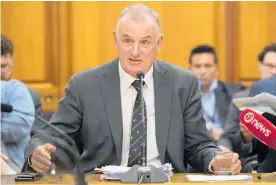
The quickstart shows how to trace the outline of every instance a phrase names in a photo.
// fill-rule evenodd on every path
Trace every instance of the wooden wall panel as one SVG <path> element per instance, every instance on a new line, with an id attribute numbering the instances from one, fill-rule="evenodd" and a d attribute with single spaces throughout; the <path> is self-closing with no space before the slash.
<path id="1" fill-rule="evenodd" d="M 276 42 L 276 23 L 275 19 L 276 15 L 276 2 L 236 2 L 234 6 L 234 13 L 239 15 L 235 17 L 234 32 L 235 30 L 235 42 L 233 43 L 235 64 L 235 80 L 240 81 L 250 86 L 251 82 L 259 79 L 258 63 L 257 58 L 258 55 L 263 48 L 265 46 L 272 42 Z"/>
<path id="2" fill-rule="evenodd" d="M 199 44 L 209 44 L 215 47 L 217 51 L 220 62 L 220 71 L 219 78 L 223 80 L 225 79 L 225 55 L 224 26 L 224 2 L 165 2 L 164 5 L 163 16 L 163 20 L 164 44 L 162 51 L 162 59 L 179 66 L 184 68 L 188 68 L 189 64 L 189 55 L 192 48 Z"/>
<path id="3" fill-rule="evenodd" d="M 13 42 L 15 46 L 15 66 L 13 72 L 13 78 L 19 78 L 25 81 L 42 81 L 46 79 L 45 66 L 45 37 L 46 33 L 45 16 L 45 7 L 43 2 L 28 2 L 30 3 L 22 2 L 2 2 L 2 24 L 1 33 L 7 35 Z"/>

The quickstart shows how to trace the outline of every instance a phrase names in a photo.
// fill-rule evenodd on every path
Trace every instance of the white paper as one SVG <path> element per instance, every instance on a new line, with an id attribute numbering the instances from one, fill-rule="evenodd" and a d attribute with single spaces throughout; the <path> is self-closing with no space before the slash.
<path id="1" fill-rule="evenodd" d="M 267 93 L 263 92 L 265 93 L 261 93 L 253 97 L 239 98 L 237 98 L 233 99 L 234 104 L 242 111 L 247 108 L 253 109 L 253 110 L 261 112 L 268 112 L 272 114 L 275 114 L 276 112 L 276 96 L 270 95 L 272 94 Z"/>
<path id="2" fill-rule="evenodd" d="M 231 181 L 241 181 L 245 182 L 252 181 L 252 176 L 246 175 L 192 175 L 188 174 L 190 175 L 186 175 L 190 182 L 191 181 L 199 181 L 210 182 L 214 182 Z"/>

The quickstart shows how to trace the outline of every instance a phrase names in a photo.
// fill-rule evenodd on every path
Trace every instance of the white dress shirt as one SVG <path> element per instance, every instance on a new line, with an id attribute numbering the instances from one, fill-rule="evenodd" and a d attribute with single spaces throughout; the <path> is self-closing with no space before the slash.
<path id="1" fill-rule="evenodd" d="M 121 66 L 119 61 L 119 63 L 120 88 L 121 100 L 121 104 L 123 124 L 123 136 L 122 151 L 122 155 L 121 166 L 127 166 L 128 162 L 128 158 L 129 152 L 131 131 L 132 119 L 132 115 L 134 104 L 136 99 L 137 93 L 136 89 L 131 85 L 137 79 L 133 77 L 124 71 Z M 159 158 L 159 154 L 156 141 L 155 126 L 155 117 L 154 94 L 153 68 L 153 67 L 152 66 L 147 75 L 146 73 L 144 78 L 145 84 L 143 89 L 143 93 L 146 106 L 147 118 L 147 165 L 153 165 L 157 167 L 161 166 L 161 161 Z"/>

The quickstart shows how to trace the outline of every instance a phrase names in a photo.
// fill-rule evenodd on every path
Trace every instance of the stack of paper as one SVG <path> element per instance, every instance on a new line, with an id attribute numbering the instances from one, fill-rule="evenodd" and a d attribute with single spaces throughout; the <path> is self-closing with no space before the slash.
<path id="1" fill-rule="evenodd" d="M 130 167 L 118 166 L 105 166 L 101 168 L 96 168 L 95 171 L 103 173 L 100 178 L 106 180 L 120 180 L 121 176 L 125 173 L 130 169 Z M 168 177 L 171 177 L 173 174 L 172 169 L 173 171 L 172 165 L 167 163 L 158 168 L 158 169 L 165 173 Z"/>
<path id="2" fill-rule="evenodd" d="M 275 114 L 276 112 L 276 96 L 270 95 L 272 94 L 267 93 L 263 92 L 265 93 L 261 93 L 253 97 L 239 98 L 234 99 L 233 101 L 236 106 L 242 111 L 247 108 L 254 109 L 252 110 L 263 112 L 268 112 L 272 114 Z"/>
<path id="3" fill-rule="evenodd" d="M 231 181 L 240 181 L 245 182 L 252 181 L 252 176 L 246 175 L 187 175 L 187 177 L 189 180 L 190 181 L 197 181 L 214 182 Z"/>

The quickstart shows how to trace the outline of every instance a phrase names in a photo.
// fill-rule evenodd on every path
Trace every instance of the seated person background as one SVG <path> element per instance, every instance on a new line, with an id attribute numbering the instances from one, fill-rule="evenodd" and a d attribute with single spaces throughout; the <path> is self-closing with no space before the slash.
<path id="1" fill-rule="evenodd" d="M 266 150 L 263 150 L 264 146 L 261 142 L 256 139 L 258 138 L 253 138 L 252 146 L 248 147 L 244 147 L 244 142 L 240 142 L 241 155 L 248 155 L 252 150 L 256 152 L 258 156 L 261 155 L 265 158 L 261 161 L 258 162 L 260 163 L 257 168 L 258 169 L 256 169 L 258 173 L 264 173 L 275 172 L 276 170 L 276 151 L 266 146 Z M 265 92 L 269 93 L 275 96 L 276 96 L 276 76 L 273 76 L 267 79 L 261 80 L 255 83 L 253 83 L 252 89 L 249 95 L 251 97 L 252 97 L 260 93 Z M 275 65 L 273 65 L 273 69 L 276 74 L 276 65 Z M 275 64 L 276 64 L 276 60 L 275 59 Z M 275 55 L 276 57 L 276 52 Z"/>
<path id="2" fill-rule="evenodd" d="M 251 143 L 252 139 L 255 137 L 241 125 L 240 126 L 239 116 L 240 112 L 238 108 L 232 102 L 230 105 L 226 123 L 227 127 L 226 127 L 225 131 L 218 142 L 218 146 L 225 151 L 231 150 L 240 153 L 235 149 L 237 148 L 234 143 L 238 144 L 243 142 L 247 143 Z M 264 47 L 258 56 L 259 65 L 260 79 L 264 79 L 268 78 L 272 76 L 276 76 L 276 70 L 272 67 L 276 65 L 276 43 L 272 43 Z M 248 156 L 241 158 L 243 168 L 241 172 L 252 172 L 256 166 L 259 165 L 255 163 L 264 159 L 266 151 L 267 150 L 265 146 L 261 146 L 264 144 L 257 142 L 259 143 L 253 143 L 259 146 L 256 148 L 262 148 L 263 154 L 256 155 L 256 151 L 252 151 Z M 247 89 L 242 91 L 235 94 L 233 98 L 240 98 L 249 96 L 250 89 Z"/>
<path id="3" fill-rule="evenodd" d="M 20 113 L 14 112 L 8 113 L 1 113 L 1 159 L 5 161 L 8 166 L 8 173 L 15 173 L 20 172 L 24 162 L 24 151 L 30 139 L 30 133 L 32 125 L 34 120 L 33 116 L 28 116 Z M 34 114 L 34 105 L 30 94 L 26 86 L 21 82 L 16 80 L 2 81 L 1 79 L 1 103 L 12 105 L 16 109 L 32 114 Z"/>
<path id="4" fill-rule="evenodd" d="M 225 83 L 221 81 L 217 80 L 218 74 L 218 58 L 214 48 L 208 45 L 199 45 L 191 50 L 189 61 L 190 65 L 190 69 L 197 77 L 199 81 L 199 88 L 201 92 L 201 99 L 204 113 L 203 115 L 206 122 L 207 127 L 209 130 L 214 141 L 218 140 L 223 132 L 223 131 L 226 126 L 226 117 L 228 113 L 229 104 L 231 103 L 233 94 L 245 88 L 243 85 L 238 83 Z"/>
<path id="5" fill-rule="evenodd" d="M 3 35 L 1 35 L 1 80 L 10 80 L 12 76 L 12 72 L 14 64 L 13 56 L 14 52 L 14 47 L 12 41 L 5 36 Z M 31 95 L 35 108 L 35 114 L 41 116 L 42 116 L 42 108 L 39 93 L 36 91 L 32 89 L 28 88 L 29 92 Z M 31 133 L 31 137 L 33 136 L 35 131 L 41 127 L 42 125 L 43 124 L 36 120 L 35 121 L 33 125 Z M 3 59 L 2 57 L 3 55 Z"/>

